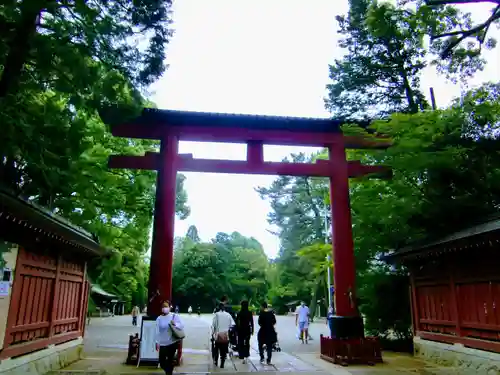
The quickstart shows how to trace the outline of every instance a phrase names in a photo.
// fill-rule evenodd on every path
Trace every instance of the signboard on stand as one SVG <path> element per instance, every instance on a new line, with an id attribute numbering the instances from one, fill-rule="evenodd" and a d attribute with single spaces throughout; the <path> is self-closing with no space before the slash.
<path id="1" fill-rule="evenodd" d="M 11 280 L 12 280 L 12 272 L 10 268 L 2 268 L 4 269 L 0 269 L 0 297 L 7 297 L 9 296 Z"/>
<path id="2" fill-rule="evenodd" d="M 137 366 L 138 367 L 141 361 L 146 362 L 154 362 L 156 365 L 159 361 L 159 354 L 156 348 L 155 335 L 156 337 L 156 320 L 152 318 L 144 317 L 141 320 L 141 324 L 140 345 L 139 356 Z"/>
<path id="3" fill-rule="evenodd" d="M 9 296 L 10 286 L 10 282 L 6 281 L 0 281 L 0 297 L 7 297 Z"/>

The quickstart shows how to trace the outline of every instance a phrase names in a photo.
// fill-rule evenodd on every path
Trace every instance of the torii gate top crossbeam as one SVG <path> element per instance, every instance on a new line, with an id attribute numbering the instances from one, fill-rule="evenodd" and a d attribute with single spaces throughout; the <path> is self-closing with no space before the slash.
<path id="1" fill-rule="evenodd" d="M 111 126 L 111 131 L 114 136 L 122 137 L 148 139 L 161 139 L 168 135 L 176 136 L 181 141 L 223 142 L 244 143 L 255 141 L 270 145 L 288 145 L 325 147 L 337 143 L 341 137 L 346 148 L 385 148 L 390 144 L 379 140 L 364 139 L 359 137 L 342 136 L 340 127 L 348 121 L 322 118 L 308 118 L 231 114 L 195 112 L 170 110 L 162 110 L 146 108 L 140 116 L 129 122 Z M 368 126 L 368 121 L 358 122 L 362 126 Z"/>

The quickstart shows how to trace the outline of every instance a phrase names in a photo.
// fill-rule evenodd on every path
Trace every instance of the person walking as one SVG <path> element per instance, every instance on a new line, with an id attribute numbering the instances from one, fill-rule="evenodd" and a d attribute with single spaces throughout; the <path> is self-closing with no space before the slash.
<path id="1" fill-rule="evenodd" d="M 179 345 L 180 339 L 177 339 L 173 334 L 172 325 L 177 328 L 182 330 L 184 326 L 179 316 L 171 312 L 171 307 L 169 303 L 165 302 L 162 308 L 162 314 L 156 319 L 156 350 L 159 351 L 159 361 L 160 367 L 164 370 L 166 375 L 172 375 L 174 367 L 174 358 Z"/>
<path id="2" fill-rule="evenodd" d="M 333 332 L 333 322 L 335 314 L 333 303 L 332 304 L 328 310 L 326 321 L 330 331 L 330 336 L 332 339 L 334 335 Z"/>
<path id="3" fill-rule="evenodd" d="M 273 312 L 270 309 L 269 311 L 267 302 L 262 302 L 261 309 L 258 320 L 258 324 L 260 327 L 257 338 L 258 340 L 258 346 L 260 357 L 260 362 L 263 363 L 264 361 L 264 346 L 266 346 L 267 358 L 267 364 L 270 365 L 272 357 L 272 349 L 273 345 L 277 342 L 277 335 L 275 330 L 276 318 Z"/>
<path id="4" fill-rule="evenodd" d="M 134 306 L 131 313 L 132 317 L 132 324 L 133 326 L 137 326 L 137 320 L 139 313 L 140 310 L 139 310 L 138 306 Z"/>
<path id="5" fill-rule="evenodd" d="M 220 356 L 220 368 L 224 368 L 225 361 L 228 353 L 229 347 L 229 331 L 231 327 L 235 325 L 234 319 L 232 317 L 229 313 L 225 311 L 225 306 L 221 303 L 218 308 L 218 311 L 214 315 L 212 325 L 212 356 L 214 365 L 217 366 L 219 358 Z"/>
<path id="6" fill-rule="evenodd" d="M 243 364 L 245 364 L 250 356 L 250 339 L 254 332 L 254 325 L 253 316 L 249 309 L 249 304 L 247 300 L 241 301 L 241 308 L 236 318 L 236 322 L 237 338 L 239 358 L 243 360 Z"/>
<path id="7" fill-rule="evenodd" d="M 309 319 L 310 313 L 309 308 L 304 304 L 306 303 L 302 301 L 300 306 L 297 308 L 296 313 L 296 324 L 299 328 L 301 341 L 304 343 L 304 339 L 306 344 L 308 343 L 308 335 Z"/>
<path id="8" fill-rule="evenodd" d="M 236 319 L 236 315 L 235 315 L 231 305 L 229 305 L 229 301 L 227 296 L 225 295 L 223 295 L 220 300 L 220 304 L 215 308 L 214 313 L 218 312 L 222 303 L 223 307 L 224 305 L 224 310 L 228 313 L 230 314 L 234 321 Z"/>
<path id="9" fill-rule="evenodd" d="M 191 305 L 190 307 L 189 305 L 188 310 L 188 314 L 191 315 L 193 310 Z"/>

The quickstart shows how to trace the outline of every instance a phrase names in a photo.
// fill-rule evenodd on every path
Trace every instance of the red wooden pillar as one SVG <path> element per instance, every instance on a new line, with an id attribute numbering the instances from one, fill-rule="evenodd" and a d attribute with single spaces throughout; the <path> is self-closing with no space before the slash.
<path id="1" fill-rule="evenodd" d="M 449 294 L 450 298 L 452 315 L 455 322 L 456 337 L 462 337 L 461 323 L 459 302 L 458 298 L 459 286 L 455 281 L 455 264 L 450 264 L 452 265 L 448 265 L 449 279 Z"/>
<path id="2" fill-rule="evenodd" d="M 420 329 L 420 313 L 419 315 L 420 308 L 417 293 L 415 278 L 415 274 L 417 267 L 413 267 L 415 268 L 410 269 L 410 281 L 411 299 L 410 297 L 412 313 L 413 321 L 413 336 L 417 336 Z"/>
<path id="3" fill-rule="evenodd" d="M 158 172 L 156 195 L 153 237 L 148 290 L 149 299 L 148 304 L 148 316 L 153 317 L 158 316 L 161 312 L 161 305 L 164 300 L 171 300 L 172 286 L 172 273 L 173 257 L 175 210 L 176 196 L 176 181 L 177 167 L 176 163 L 178 152 L 178 139 L 174 136 L 168 136 L 161 140 L 161 149 L 160 156 L 161 160 Z"/>
<path id="4" fill-rule="evenodd" d="M 333 257 L 334 263 L 335 308 L 337 317 L 334 321 L 334 336 L 341 338 L 363 336 L 363 325 L 356 306 L 355 281 L 356 274 L 353 238 L 349 197 L 349 180 L 348 167 L 343 140 L 329 146 L 329 155 L 331 166 L 330 185 L 332 220 Z"/>

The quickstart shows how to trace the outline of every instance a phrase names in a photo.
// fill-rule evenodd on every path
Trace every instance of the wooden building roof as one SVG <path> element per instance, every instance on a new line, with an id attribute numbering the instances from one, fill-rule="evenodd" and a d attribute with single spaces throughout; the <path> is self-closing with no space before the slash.
<path id="1" fill-rule="evenodd" d="M 75 252 L 86 257 L 97 257 L 105 255 L 108 251 L 99 244 L 96 238 L 86 231 L 70 223 L 61 217 L 52 213 L 48 210 L 25 199 L 18 197 L 7 191 L 0 189 L 0 238 L 4 240 L 22 245 L 27 241 L 35 241 L 43 239 L 55 241 L 74 248 Z"/>
<path id="2" fill-rule="evenodd" d="M 500 242 L 500 215 L 495 215 L 487 221 L 471 226 L 437 239 L 420 241 L 393 251 L 392 253 L 384 257 L 385 260 L 391 263 L 402 261 L 403 262 L 440 256 L 444 254 L 459 251 L 480 248 L 498 246 Z"/>

